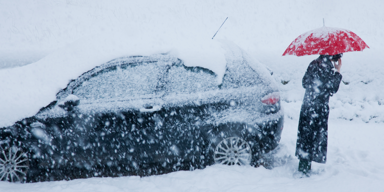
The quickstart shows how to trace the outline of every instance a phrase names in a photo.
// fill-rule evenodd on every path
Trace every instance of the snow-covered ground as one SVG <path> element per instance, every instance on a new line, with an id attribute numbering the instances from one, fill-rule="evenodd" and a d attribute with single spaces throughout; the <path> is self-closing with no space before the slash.
<path id="1" fill-rule="evenodd" d="M 147 177 L 96 178 L 29 184 L 20 184 L 0 183 L 0 191 L 164 191 L 384 191 L 384 141 L 382 137 L 384 133 L 384 56 L 384 0 L 275 0 L 271 1 L 257 0 L 208 0 L 183 1 L 175 0 L 152 1 L 148 0 L 135 1 L 73 0 L 0 0 L 0 127 L 11 125 L 14 121 L 33 115 L 42 107 L 53 101 L 58 90 L 64 88 L 70 79 L 76 77 L 95 66 L 117 57 L 140 54 L 148 54 L 170 51 L 192 62 L 199 62 L 202 56 L 213 64 L 209 66 L 220 72 L 215 66 L 215 61 L 220 61 L 219 53 L 211 50 L 217 46 L 210 39 L 227 16 L 228 19 L 215 38 L 233 41 L 256 59 L 274 71 L 273 77 L 280 85 L 286 120 L 281 143 L 281 149 L 277 156 L 285 157 L 286 163 L 271 170 L 262 168 L 213 166 L 202 170 L 172 173 L 167 175 Z M 301 86 L 301 79 L 310 61 L 318 56 L 297 57 L 293 56 L 281 56 L 287 47 L 299 34 L 323 26 L 323 17 L 326 26 L 349 29 L 360 36 L 371 48 L 364 51 L 344 54 L 342 70 L 343 80 L 338 93 L 330 99 L 329 145 L 327 165 L 314 164 L 315 173 L 311 178 L 297 179 L 293 176 L 298 162 L 293 156 L 294 152 L 299 112 L 304 90 Z M 281 80 L 289 83 L 285 85 L 280 84 Z"/>

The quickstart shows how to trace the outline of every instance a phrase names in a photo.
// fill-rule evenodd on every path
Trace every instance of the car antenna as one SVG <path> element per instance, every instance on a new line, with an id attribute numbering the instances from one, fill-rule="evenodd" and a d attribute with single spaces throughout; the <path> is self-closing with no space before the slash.
<path id="1" fill-rule="evenodd" d="M 227 17 L 217 31 L 212 38 L 213 40 L 214 38 L 218 32 L 224 24 L 228 18 L 229 17 Z"/>

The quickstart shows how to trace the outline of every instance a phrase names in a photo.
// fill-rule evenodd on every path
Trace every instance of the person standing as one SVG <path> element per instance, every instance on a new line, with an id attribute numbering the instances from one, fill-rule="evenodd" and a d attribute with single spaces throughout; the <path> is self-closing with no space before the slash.
<path id="1" fill-rule="evenodd" d="M 343 53 L 335 55 L 321 55 L 316 59 L 310 63 L 304 76 L 302 82 L 302 86 L 306 89 L 301 109 L 298 130 L 298 135 L 295 154 L 299 159 L 299 165 L 298 170 L 307 176 L 310 176 L 311 166 L 312 161 L 319 163 L 325 163 L 327 155 L 328 128 L 329 106 L 329 98 L 338 91 L 342 76 L 340 73 L 340 69 L 342 64 L 341 58 Z"/>

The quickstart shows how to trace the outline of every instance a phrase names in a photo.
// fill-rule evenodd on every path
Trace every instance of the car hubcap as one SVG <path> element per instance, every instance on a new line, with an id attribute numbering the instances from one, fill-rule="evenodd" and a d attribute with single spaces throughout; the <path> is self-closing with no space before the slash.
<path id="1" fill-rule="evenodd" d="M 25 177 L 29 166 L 28 165 L 28 160 L 27 155 L 20 150 L 16 148 L 9 148 L 5 150 L 1 149 L 0 147 L 1 152 L 0 153 L 0 181 L 12 181 L 10 182 L 22 181 L 24 177 Z"/>
<path id="2" fill-rule="evenodd" d="M 242 139 L 238 137 L 231 137 L 229 138 L 223 139 L 217 146 L 214 153 L 214 158 L 215 162 L 219 164 L 230 165 L 249 165 L 251 161 L 251 149 L 248 143 L 246 142 Z"/>

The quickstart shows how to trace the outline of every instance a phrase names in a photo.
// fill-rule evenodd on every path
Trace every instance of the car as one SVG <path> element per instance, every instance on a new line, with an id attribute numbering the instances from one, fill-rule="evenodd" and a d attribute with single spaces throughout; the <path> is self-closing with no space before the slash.
<path id="1" fill-rule="evenodd" d="M 57 93 L 55 101 L 40 109 L 36 115 L 23 119 L 8 127 L 0 128 L 0 180 L 15 182 L 33 182 L 107 176 L 112 177 L 133 175 L 146 176 L 168 173 L 173 171 L 201 169 L 214 164 L 259 166 L 262 155 L 276 148 L 280 140 L 283 127 L 284 114 L 281 108 L 278 86 L 264 66 L 256 63 L 243 51 L 237 47 L 230 47 L 226 53 L 226 69 L 222 77 L 211 70 L 200 66 L 186 66 L 183 60 L 168 53 L 143 56 L 130 56 L 118 58 L 96 67 L 82 74 Z"/>

